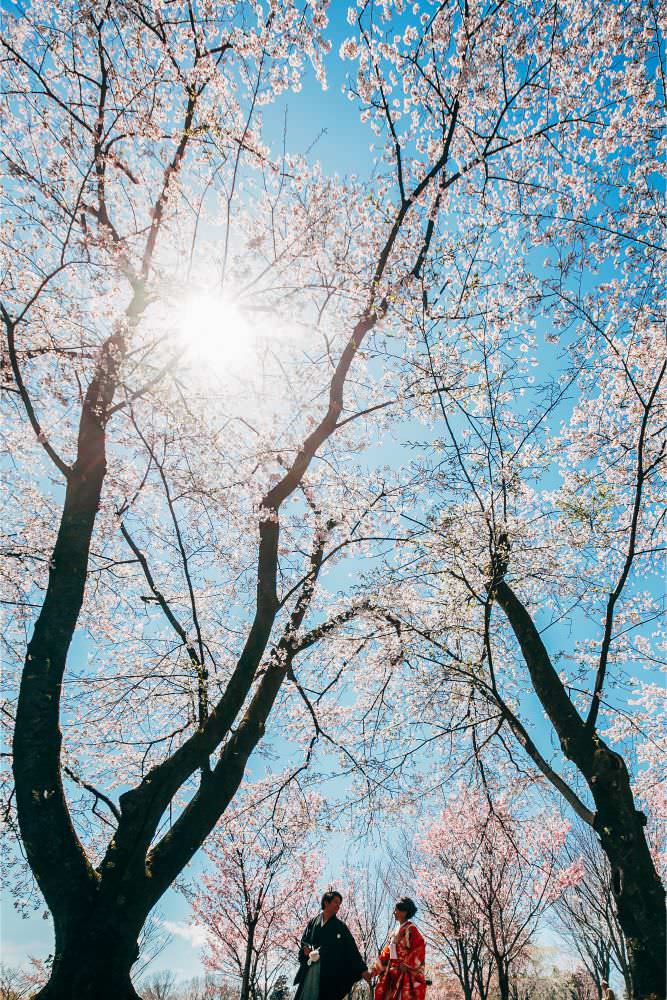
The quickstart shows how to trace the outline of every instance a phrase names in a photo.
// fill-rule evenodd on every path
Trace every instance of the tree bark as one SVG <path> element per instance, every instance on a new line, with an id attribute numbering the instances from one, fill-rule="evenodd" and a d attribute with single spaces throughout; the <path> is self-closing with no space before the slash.
<path id="1" fill-rule="evenodd" d="M 464 1000 L 473 1000 L 473 993 L 468 958 L 465 952 L 464 946 L 460 946 L 460 982 L 463 992 Z"/>
<path id="2" fill-rule="evenodd" d="M 473 996 L 473 989 L 471 979 L 471 974 L 467 943 L 457 934 L 454 940 L 455 945 L 454 950 L 456 957 L 456 969 L 452 967 L 456 977 L 461 987 L 464 1000 L 472 1000 Z"/>
<path id="3" fill-rule="evenodd" d="M 474 977 L 477 989 L 479 1000 L 487 1000 L 491 983 L 492 967 L 490 961 L 485 964 L 481 947 L 478 947 L 475 961 L 475 973 Z"/>
<path id="4" fill-rule="evenodd" d="M 62 785 L 61 770 L 62 735 L 59 724 L 60 699 L 67 656 L 83 602 L 91 540 L 106 472 L 106 420 L 116 387 L 117 372 L 123 350 L 122 336 L 114 333 L 103 346 L 100 359 L 86 394 L 80 420 L 76 462 L 67 472 L 65 502 L 50 566 L 46 595 L 29 644 L 20 686 L 13 744 L 13 764 L 19 824 L 27 858 L 56 922 L 72 898 L 91 905 L 97 879 L 74 829 Z"/>
<path id="5" fill-rule="evenodd" d="M 129 907 L 109 909 L 98 896 L 91 904 L 90 899 L 70 900 L 67 919 L 55 918 L 56 940 L 54 961 L 49 982 L 35 995 L 35 1000 L 141 1000 L 131 981 L 131 968 L 139 953 L 138 936 L 146 914 Z"/>

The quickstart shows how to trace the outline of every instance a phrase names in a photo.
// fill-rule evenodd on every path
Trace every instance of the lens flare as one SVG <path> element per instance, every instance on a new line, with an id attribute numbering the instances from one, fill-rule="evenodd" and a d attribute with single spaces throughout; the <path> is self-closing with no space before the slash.
<path id="1" fill-rule="evenodd" d="M 223 296 L 205 292 L 201 292 L 187 297 L 180 305 L 178 311 L 178 336 L 183 345 L 186 358 L 194 365 L 203 365 L 223 371 L 240 371 L 251 362 L 256 337 L 253 328 L 239 306 Z"/>

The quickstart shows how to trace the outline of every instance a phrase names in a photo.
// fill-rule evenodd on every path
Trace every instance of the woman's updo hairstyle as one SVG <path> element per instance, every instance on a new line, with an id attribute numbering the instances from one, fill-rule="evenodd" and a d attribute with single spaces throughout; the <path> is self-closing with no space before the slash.
<path id="1" fill-rule="evenodd" d="M 411 919 L 417 911 L 417 906 L 411 898 L 407 897 L 402 897 L 395 903 L 396 909 L 406 913 L 407 919 Z"/>

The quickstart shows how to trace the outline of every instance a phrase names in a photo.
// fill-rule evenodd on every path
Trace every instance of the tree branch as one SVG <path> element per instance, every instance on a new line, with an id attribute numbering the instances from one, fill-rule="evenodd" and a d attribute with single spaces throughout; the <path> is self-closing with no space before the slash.
<path id="1" fill-rule="evenodd" d="M 595 728 L 600 706 L 602 691 L 604 685 L 612 636 L 615 608 L 630 573 L 636 550 L 636 542 L 646 471 L 644 467 L 644 447 L 647 428 L 652 406 L 658 392 L 667 368 L 667 360 L 664 360 L 648 400 L 644 406 L 637 448 L 636 481 L 627 551 L 623 566 L 615 588 L 609 595 L 605 615 L 605 625 L 598 666 L 589 712 L 586 721 L 586 729 L 592 732 Z"/>
<path id="2" fill-rule="evenodd" d="M 529 613 L 505 580 L 501 579 L 495 583 L 493 595 L 504 611 L 518 641 L 536 692 L 559 738 L 564 753 L 571 759 L 574 745 L 584 736 L 584 723 L 568 696 L 563 685 L 554 668 L 538 631 Z"/>
<path id="3" fill-rule="evenodd" d="M 95 796 L 95 802 L 93 806 L 93 811 L 95 811 L 95 805 L 98 800 L 102 801 L 109 809 L 118 823 L 120 820 L 120 811 L 113 801 L 108 796 L 92 785 L 81 778 L 66 765 L 64 765 L 63 770 L 70 778 L 73 781 Z"/>
<path id="4" fill-rule="evenodd" d="M 68 479 L 71 473 L 72 469 L 59 455 L 49 442 L 37 417 L 29 394 L 22 377 L 15 346 L 15 324 L 12 320 L 4 305 L 0 302 L 0 309 L 5 325 L 10 363 L 15 381 L 29 420 L 38 441 L 57 469 Z"/>

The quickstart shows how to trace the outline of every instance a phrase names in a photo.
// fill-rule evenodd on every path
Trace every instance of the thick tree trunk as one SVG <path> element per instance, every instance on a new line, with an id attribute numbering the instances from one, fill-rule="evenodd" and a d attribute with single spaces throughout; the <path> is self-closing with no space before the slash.
<path id="1" fill-rule="evenodd" d="M 592 784 L 597 811 L 593 824 L 612 869 L 612 885 L 619 923 L 625 938 L 633 997 L 637 1000 L 665 997 L 667 938 L 666 928 L 665 889 L 655 869 L 643 831 L 646 821 L 644 814 L 635 808 L 627 769 L 622 758 L 596 739 Z"/>
<path id="2" fill-rule="evenodd" d="M 102 906 L 92 909 L 82 900 L 79 911 L 66 925 L 56 920 L 56 946 L 52 973 L 48 983 L 36 995 L 35 1000 L 140 1000 L 131 982 L 131 968 L 139 954 L 137 923 L 121 910 L 111 911 Z"/>

